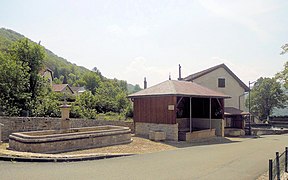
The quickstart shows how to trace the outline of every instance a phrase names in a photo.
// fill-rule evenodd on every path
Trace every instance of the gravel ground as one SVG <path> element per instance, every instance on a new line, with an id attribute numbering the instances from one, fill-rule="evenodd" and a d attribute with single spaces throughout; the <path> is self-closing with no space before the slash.
<path id="1" fill-rule="evenodd" d="M 60 154 L 67 155 L 80 154 L 99 153 L 126 153 L 139 154 L 150 153 L 155 152 L 168 150 L 175 149 L 176 147 L 166 144 L 159 142 L 155 142 L 148 139 L 143 138 L 134 136 L 133 138 L 132 136 L 133 141 L 131 143 L 127 144 L 118 145 L 91 149 L 82 150 L 70 152 L 62 153 Z"/>
<path id="2" fill-rule="evenodd" d="M 77 151 L 62 153 L 60 154 L 67 155 L 79 154 L 100 153 L 125 153 L 140 154 L 156 152 L 170 150 L 180 148 L 195 146 L 211 144 L 227 143 L 231 142 L 235 142 L 239 141 L 239 138 L 235 138 L 231 139 L 218 137 L 206 139 L 202 139 L 197 141 L 191 142 L 182 142 L 184 141 L 178 142 L 172 141 L 156 142 L 142 137 L 132 136 L 132 140 L 133 139 L 132 143 L 120 145 L 104 147 Z"/>
<path id="3" fill-rule="evenodd" d="M 177 147 L 167 144 L 160 142 L 151 141 L 151 140 L 140 137 L 136 137 L 134 136 L 132 137 L 133 141 L 131 143 L 127 144 L 118 145 L 99 148 L 97 148 L 82 150 L 69 152 L 54 154 L 28 153 L 30 152 L 20 152 L 7 149 L 9 145 L 8 143 L 4 143 L 0 144 L 0 155 L 5 155 L 23 157 L 59 157 L 63 156 L 64 157 L 75 156 L 79 155 L 80 156 L 92 154 L 108 154 L 106 153 L 113 154 L 124 153 L 124 154 L 128 153 L 129 154 L 138 154 L 149 153 L 168 150 L 174 149 L 178 148 Z"/>
<path id="4" fill-rule="evenodd" d="M 3 143 L 0 147 L 0 155 L 24 156 L 27 157 L 36 157 L 40 156 L 45 157 L 50 157 L 69 156 L 93 154 L 118 153 L 140 154 L 156 152 L 170 150 L 178 148 L 181 148 L 195 146 L 213 144 L 219 144 L 226 143 L 237 142 L 245 140 L 245 138 L 224 138 L 218 137 L 207 139 L 202 139 L 197 141 L 191 142 L 182 142 L 184 141 L 178 142 L 167 141 L 161 142 L 156 142 L 145 138 L 139 137 L 133 135 L 132 137 L 133 141 L 131 143 L 127 144 L 111 146 L 106 147 L 89 149 L 69 152 L 62 153 L 56 154 L 47 154 L 33 153 L 13 151 L 7 149 L 9 143 Z"/>

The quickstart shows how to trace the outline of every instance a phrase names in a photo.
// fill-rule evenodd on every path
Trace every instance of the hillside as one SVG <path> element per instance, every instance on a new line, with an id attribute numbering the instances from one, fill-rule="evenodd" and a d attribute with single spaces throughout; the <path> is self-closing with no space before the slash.
<path id="1" fill-rule="evenodd" d="M 80 73 L 84 73 L 90 71 L 84 67 L 78 66 L 74 64 L 71 63 L 65 59 L 61 57 L 59 57 L 49 50 L 44 47 L 47 54 L 47 55 L 44 62 L 46 66 L 52 70 L 57 74 L 56 70 L 57 71 L 59 71 L 60 75 L 68 75 L 71 71 L 75 71 Z M 20 39 L 25 38 L 25 36 L 18 33 L 12 30 L 1 28 L 0 31 L 0 50 L 2 51 L 6 51 L 9 46 L 14 42 Z M 61 68 L 63 72 L 61 72 Z"/>
<path id="2" fill-rule="evenodd" d="M 70 85 L 82 85 L 80 81 L 80 80 L 83 76 L 91 71 L 84 67 L 73 64 L 67 60 L 63 58 L 58 56 L 49 50 L 44 47 L 47 55 L 45 58 L 44 62 L 45 66 L 52 70 L 54 72 L 55 82 L 53 83 L 62 83 L 65 75 L 67 79 Z M 3 52 L 7 51 L 8 47 L 14 42 L 20 39 L 25 38 L 25 36 L 18 33 L 12 30 L 7 29 L 3 28 L 0 28 L 0 51 Z M 135 88 L 135 86 L 127 83 L 127 87 L 128 93 L 134 92 Z M 101 72 L 95 67 L 92 68 L 97 71 L 96 72 L 101 78 L 103 80 L 108 79 L 101 75 Z"/>

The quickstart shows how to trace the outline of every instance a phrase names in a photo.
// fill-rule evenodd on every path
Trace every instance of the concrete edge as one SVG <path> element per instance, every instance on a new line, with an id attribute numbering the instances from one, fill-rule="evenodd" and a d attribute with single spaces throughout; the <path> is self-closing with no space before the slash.
<path id="1" fill-rule="evenodd" d="M 24 157 L 16 156 L 0 155 L 0 161 L 6 161 L 27 162 L 75 162 L 80 161 L 97 160 L 121 157 L 136 155 L 131 153 L 132 154 L 127 153 L 129 154 L 114 154 L 96 155 L 91 156 L 75 157 L 35 157 Z"/>

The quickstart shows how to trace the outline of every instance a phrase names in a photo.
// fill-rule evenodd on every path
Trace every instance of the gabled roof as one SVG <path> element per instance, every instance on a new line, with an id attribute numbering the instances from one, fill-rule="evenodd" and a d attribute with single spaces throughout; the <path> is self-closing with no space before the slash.
<path id="1" fill-rule="evenodd" d="M 168 80 L 161 83 L 146 89 L 140 91 L 130 95 L 127 97 L 133 98 L 137 97 L 156 96 L 172 96 L 170 95 L 177 96 L 201 97 L 222 98 L 230 98 L 230 96 L 217 92 L 202 86 L 198 84 L 193 82 L 183 81 L 172 80 Z"/>
<path id="2" fill-rule="evenodd" d="M 86 89 L 82 86 L 83 87 L 77 87 L 73 86 L 70 88 L 74 91 L 72 92 L 84 92 L 85 90 Z"/>
<path id="3" fill-rule="evenodd" d="M 53 71 L 51 69 L 47 68 L 42 68 L 39 72 L 40 75 L 43 76 L 44 76 L 46 72 L 49 72 L 51 74 L 52 80 L 54 79 L 53 75 Z"/>
<path id="4" fill-rule="evenodd" d="M 223 68 L 234 78 L 245 91 L 246 92 L 250 91 L 249 90 L 249 89 L 246 84 L 241 81 L 227 66 L 223 63 L 219 65 L 217 65 L 215 66 L 204 70 L 190 75 L 185 78 L 184 79 L 184 80 L 189 81 L 193 81 L 193 80 L 205 75 L 219 68 Z"/>
<path id="5" fill-rule="evenodd" d="M 245 112 L 236 108 L 232 107 L 224 107 L 224 115 L 249 115 L 249 112 Z"/>
<path id="6" fill-rule="evenodd" d="M 73 90 L 71 88 L 68 84 L 53 84 L 52 86 L 52 90 L 55 92 L 62 92 L 67 86 L 69 88 L 72 93 L 73 94 L 74 94 Z"/>

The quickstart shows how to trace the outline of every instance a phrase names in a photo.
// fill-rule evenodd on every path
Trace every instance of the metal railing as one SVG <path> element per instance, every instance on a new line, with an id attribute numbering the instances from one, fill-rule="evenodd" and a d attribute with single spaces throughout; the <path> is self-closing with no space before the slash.
<path id="1" fill-rule="evenodd" d="M 273 180 L 275 179 L 280 180 L 281 176 L 281 174 L 286 173 L 288 172 L 288 147 L 286 147 L 284 152 L 280 154 L 278 153 L 280 152 L 276 152 L 276 157 L 273 161 L 273 159 L 269 159 L 269 180 Z"/>

